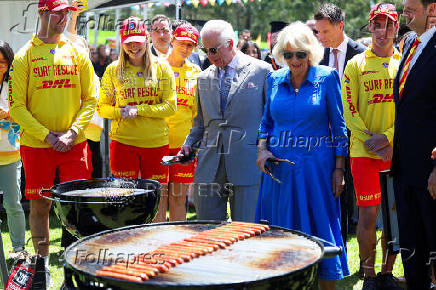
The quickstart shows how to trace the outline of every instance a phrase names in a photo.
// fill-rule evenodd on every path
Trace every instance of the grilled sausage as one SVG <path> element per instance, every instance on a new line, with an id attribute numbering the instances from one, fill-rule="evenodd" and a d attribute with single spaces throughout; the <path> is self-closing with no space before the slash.
<path id="1" fill-rule="evenodd" d="M 96 275 L 101 276 L 111 277 L 119 279 L 132 281 L 139 282 L 143 281 L 144 280 L 140 277 L 133 276 L 111 271 L 97 270 L 96 273 Z"/>

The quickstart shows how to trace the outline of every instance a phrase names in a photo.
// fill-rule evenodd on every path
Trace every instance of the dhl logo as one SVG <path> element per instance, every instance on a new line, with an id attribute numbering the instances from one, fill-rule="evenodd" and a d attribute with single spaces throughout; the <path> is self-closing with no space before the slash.
<path id="1" fill-rule="evenodd" d="M 377 71 L 363 71 L 362 73 L 362 77 L 363 76 L 367 74 L 370 74 L 377 73 Z"/>
<path id="2" fill-rule="evenodd" d="M 174 176 L 179 177 L 193 177 L 193 174 L 191 173 L 178 173 Z"/>
<path id="3" fill-rule="evenodd" d="M 70 83 L 70 79 L 60 79 L 58 80 L 48 80 L 42 81 L 43 85 L 39 87 L 35 88 L 38 90 L 39 89 L 61 88 L 75 88 L 76 86 L 76 84 L 72 84 Z"/>
<path id="4" fill-rule="evenodd" d="M 129 102 L 128 105 L 133 106 L 145 104 L 149 105 L 153 105 L 154 101 L 155 100 L 146 100 L 142 101 L 134 102 Z"/>
<path id="5" fill-rule="evenodd" d="M 163 175 L 152 175 L 151 179 L 156 180 L 162 179 L 166 179 L 167 177 L 167 175 L 165 174 L 161 174 Z"/>
<path id="6" fill-rule="evenodd" d="M 43 61 L 47 59 L 43 57 L 39 57 L 39 58 L 32 59 L 32 62 L 41 61 Z"/>
<path id="7" fill-rule="evenodd" d="M 189 106 L 188 101 L 188 99 L 178 99 L 177 101 L 177 105 L 180 106 Z"/>
<path id="8" fill-rule="evenodd" d="M 385 94 L 387 95 L 379 94 L 375 94 L 372 99 L 368 101 L 368 104 L 384 103 L 387 102 L 393 102 L 394 98 L 393 99 L 393 94 Z"/>

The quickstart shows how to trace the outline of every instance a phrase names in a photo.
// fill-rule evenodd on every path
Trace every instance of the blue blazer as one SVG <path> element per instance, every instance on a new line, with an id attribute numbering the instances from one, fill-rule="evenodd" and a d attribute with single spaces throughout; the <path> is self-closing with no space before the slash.
<path id="1" fill-rule="evenodd" d="M 395 78 L 393 91 L 396 110 L 393 158 L 391 168 L 393 174 L 401 179 L 403 183 L 423 188 L 427 187 L 429 175 L 436 164 L 430 157 L 433 148 L 436 147 L 436 34 L 434 34 L 410 71 L 407 78 L 401 99 L 399 97 L 399 78 L 405 62 L 410 51 L 410 47 L 416 38 L 416 34 L 409 36 L 405 43 L 403 58 L 402 58 L 398 72 Z"/>

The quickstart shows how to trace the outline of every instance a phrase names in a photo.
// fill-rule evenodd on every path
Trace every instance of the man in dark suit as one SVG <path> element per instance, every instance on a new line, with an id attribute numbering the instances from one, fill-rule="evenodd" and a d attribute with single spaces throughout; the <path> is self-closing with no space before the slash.
<path id="1" fill-rule="evenodd" d="M 336 68 L 339 74 L 341 79 L 347 62 L 355 55 L 363 52 L 367 48 L 347 37 L 344 32 L 344 14 L 340 8 L 330 3 L 325 3 L 320 6 L 314 17 L 316 29 L 318 32 L 318 38 L 325 48 L 324 57 L 320 64 Z M 344 242 L 346 245 L 348 231 L 351 225 L 351 221 L 354 205 L 354 186 L 351 173 L 349 157 L 346 160 L 344 177 L 345 179 L 345 186 L 343 194 L 341 196 L 341 228 Z M 349 130 L 347 135 L 350 136 Z"/>
<path id="2" fill-rule="evenodd" d="M 274 70 L 278 70 L 282 67 L 278 64 L 277 64 L 272 55 L 272 51 L 277 41 L 277 37 L 279 32 L 285 27 L 289 24 L 288 23 L 281 21 L 272 21 L 271 23 L 270 21 L 271 28 L 270 47 L 271 47 L 267 55 L 265 56 L 264 61 L 270 64 Z"/>
<path id="3" fill-rule="evenodd" d="M 152 47 L 151 49 L 153 54 L 160 57 L 162 56 L 165 58 L 168 56 L 171 50 L 171 46 L 170 45 L 172 32 L 171 27 L 171 23 L 170 19 L 166 16 L 161 14 L 158 14 L 152 18 L 151 23 L 151 30 L 150 34 L 152 42 Z"/>
<path id="4" fill-rule="evenodd" d="M 152 54 L 156 56 L 165 58 L 166 59 L 171 52 L 171 36 L 172 32 L 179 26 L 183 24 L 187 24 L 191 25 L 188 21 L 182 20 L 176 20 L 172 22 L 170 20 L 166 15 L 158 14 L 152 18 L 151 23 L 151 35 L 152 43 L 151 50 Z M 197 53 L 193 52 L 188 58 L 188 60 L 197 65 L 203 70 L 209 66 L 204 67 L 204 64 L 200 57 Z"/>
<path id="5" fill-rule="evenodd" d="M 329 3 L 325 3 L 320 6 L 314 17 L 316 29 L 318 33 L 318 38 L 325 48 L 324 57 L 320 64 L 332 67 L 337 69 L 342 80 L 343 72 L 348 61 L 355 55 L 364 51 L 365 47 L 361 44 L 357 43 L 350 38 L 347 37 L 344 32 L 344 22 L 345 16 L 341 9 L 333 4 Z"/>
<path id="6" fill-rule="evenodd" d="M 432 264 L 435 269 L 436 249 L 436 160 L 431 158 L 436 146 L 436 92 L 435 87 L 436 65 L 436 27 L 430 25 L 436 14 L 436 0 L 404 0 L 404 15 L 406 19 L 406 24 L 417 33 L 412 35 L 405 41 L 404 52 L 397 75 L 394 81 L 394 98 L 396 106 L 396 112 L 393 155 L 391 170 L 394 177 L 394 187 L 397 209 L 400 237 L 401 252 L 408 289 L 430 289 L 430 277 L 429 273 Z"/>

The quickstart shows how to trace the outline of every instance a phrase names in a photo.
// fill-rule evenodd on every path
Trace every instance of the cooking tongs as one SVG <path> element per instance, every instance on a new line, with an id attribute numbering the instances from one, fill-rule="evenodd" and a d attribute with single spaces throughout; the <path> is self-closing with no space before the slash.
<path id="1" fill-rule="evenodd" d="M 200 142 L 197 142 L 192 145 L 192 150 L 190 154 L 191 155 L 186 156 L 182 155 L 168 156 L 163 156 L 162 159 L 161 164 L 163 165 L 170 166 L 179 163 L 189 163 L 194 161 L 194 160 L 197 156 L 198 152 L 200 149 Z"/>
<path id="2" fill-rule="evenodd" d="M 280 184 L 282 183 L 281 181 L 272 174 L 272 167 L 273 163 L 279 162 L 283 162 L 287 163 L 291 165 L 295 165 L 295 163 L 294 162 L 287 159 L 273 158 L 268 158 L 266 163 L 265 164 L 264 169 L 267 174 L 275 181 Z"/>

